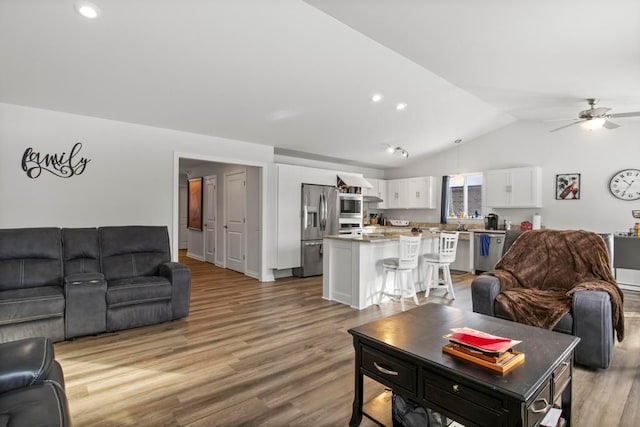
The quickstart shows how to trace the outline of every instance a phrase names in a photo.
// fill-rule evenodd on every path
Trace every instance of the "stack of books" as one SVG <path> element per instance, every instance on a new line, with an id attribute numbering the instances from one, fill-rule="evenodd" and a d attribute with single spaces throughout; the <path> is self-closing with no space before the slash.
<path id="1" fill-rule="evenodd" d="M 450 334 L 443 336 L 450 342 L 442 348 L 444 352 L 490 369 L 496 372 L 503 374 L 523 363 L 525 359 L 525 354 L 514 350 L 513 347 L 521 342 L 513 339 L 493 335 L 470 328 L 465 327 L 463 328 L 454 328 Z"/>

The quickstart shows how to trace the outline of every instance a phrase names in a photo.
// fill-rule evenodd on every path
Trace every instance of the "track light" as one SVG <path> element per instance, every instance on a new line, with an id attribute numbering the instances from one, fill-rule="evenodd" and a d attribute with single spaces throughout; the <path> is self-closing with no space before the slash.
<path id="1" fill-rule="evenodd" d="M 386 149 L 387 153 L 392 154 L 397 154 L 405 158 L 409 158 L 409 154 L 408 151 L 401 147 L 395 147 L 388 145 Z"/>

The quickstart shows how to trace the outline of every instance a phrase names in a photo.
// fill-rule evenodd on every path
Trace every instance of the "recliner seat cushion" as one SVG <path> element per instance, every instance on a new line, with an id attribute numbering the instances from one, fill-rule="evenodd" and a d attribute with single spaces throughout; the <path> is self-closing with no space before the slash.
<path id="1" fill-rule="evenodd" d="M 31 288 L 0 291 L 0 325 L 10 324 L 41 319 L 45 319 L 64 316 L 65 306 L 65 302 L 63 290 L 58 286 L 43 286 Z"/>
<path id="2" fill-rule="evenodd" d="M 172 292 L 172 288 L 169 280 L 163 277 L 155 276 L 143 276 L 117 280 L 111 280 L 108 282 L 107 295 L 107 304 L 108 308 L 162 301 L 167 301 L 171 300 Z"/>

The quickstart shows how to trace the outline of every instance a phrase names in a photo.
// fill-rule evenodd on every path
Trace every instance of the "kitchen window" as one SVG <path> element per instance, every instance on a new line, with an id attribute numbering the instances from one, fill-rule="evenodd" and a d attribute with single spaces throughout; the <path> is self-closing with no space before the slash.
<path id="1" fill-rule="evenodd" d="M 456 219 L 481 219 L 482 195 L 482 184 L 483 178 L 482 173 L 471 173 L 469 174 L 451 175 L 445 178 L 446 185 L 444 187 L 443 195 L 447 208 L 447 219 L 451 220 Z"/>

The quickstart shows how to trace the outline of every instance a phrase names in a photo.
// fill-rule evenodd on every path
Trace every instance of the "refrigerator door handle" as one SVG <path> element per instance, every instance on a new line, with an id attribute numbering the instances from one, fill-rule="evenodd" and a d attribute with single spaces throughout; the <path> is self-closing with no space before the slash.
<path id="1" fill-rule="evenodd" d="M 307 224 L 308 214 L 307 206 L 308 205 L 304 204 L 302 213 L 303 221 L 302 219 L 303 228 L 305 231 L 308 227 L 308 222 Z"/>
<path id="2" fill-rule="evenodd" d="M 320 194 L 319 207 L 319 220 L 320 230 L 323 231 L 325 230 L 326 221 L 325 220 L 326 213 L 325 204 L 325 198 L 324 194 Z"/>
<path id="3" fill-rule="evenodd" d="M 327 202 L 326 195 L 323 194 L 323 231 L 324 229 L 326 232 L 326 228 L 328 219 L 328 207 Z"/>

